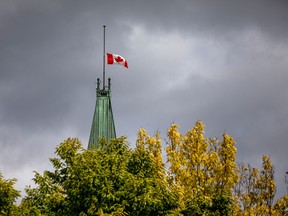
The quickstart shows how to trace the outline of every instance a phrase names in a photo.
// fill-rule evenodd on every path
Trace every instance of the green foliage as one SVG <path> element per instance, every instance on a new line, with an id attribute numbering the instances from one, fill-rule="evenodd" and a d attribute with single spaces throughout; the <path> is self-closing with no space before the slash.
<path id="1" fill-rule="evenodd" d="M 211 207 L 209 208 L 210 212 L 213 212 L 214 215 L 224 216 L 228 216 L 230 212 L 230 210 L 231 202 L 229 197 L 221 195 L 217 195 L 219 196 L 213 198 Z"/>
<path id="2" fill-rule="evenodd" d="M 16 181 L 16 179 L 4 179 L 4 178 L 1 172 L 0 173 L 0 215 L 11 215 L 11 212 L 16 208 L 15 203 L 16 200 L 20 195 L 19 191 L 18 191 L 14 189 L 14 185 Z"/>
<path id="3" fill-rule="evenodd" d="M 229 197 L 220 195 L 212 199 L 212 202 L 208 202 L 201 198 L 189 201 L 186 204 L 186 208 L 180 212 L 185 216 L 200 216 L 204 215 L 209 216 L 228 216 L 230 212 L 230 207 L 231 203 Z"/>
<path id="4" fill-rule="evenodd" d="M 159 170 L 155 168 L 153 160 L 147 150 L 138 148 L 134 150 L 129 149 L 128 144 L 123 137 L 106 142 L 102 139 L 99 144 L 99 148 L 95 150 L 84 150 L 78 139 L 69 139 L 65 141 L 56 148 L 56 153 L 59 157 L 50 159 L 54 167 L 55 171 L 45 171 L 42 176 L 36 172 L 34 180 L 38 188 L 26 188 L 27 196 L 23 199 L 22 206 L 28 206 L 29 212 L 34 211 L 36 216 L 39 212 L 43 215 L 124 215 L 167 215 L 170 210 L 177 207 L 177 203 L 167 184 L 163 183 L 164 179 L 159 179 L 157 174 Z M 164 165 L 161 170 L 164 174 Z"/>
<path id="5" fill-rule="evenodd" d="M 90 215 L 103 216 L 150 215 L 188 216 L 226 216 L 230 215 L 241 216 L 251 216 L 262 215 L 277 216 L 288 214 L 288 195 L 274 202 L 276 188 L 274 176 L 274 167 L 268 156 L 263 156 L 261 169 L 254 168 L 249 165 L 236 166 L 236 151 L 235 142 L 228 134 L 224 133 L 221 140 L 205 137 L 205 125 L 198 120 L 193 128 L 183 135 L 178 130 L 179 126 L 174 124 L 168 129 L 166 147 L 167 163 L 163 163 L 161 139 L 157 132 L 153 138 L 149 136 L 143 128 L 139 130 L 135 149 L 131 149 L 125 138 L 121 137 L 110 141 L 100 140 L 98 144 L 99 148 L 91 150 L 84 149 L 78 139 L 67 139 L 56 148 L 56 157 L 50 159 L 54 168 L 50 171 L 46 171 L 42 174 L 35 172 L 34 180 L 36 188 L 26 187 L 27 196 L 22 200 L 21 205 L 16 208 L 13 204 L 19 193 L 12 189 L 15 180 L 4 181 L 1 176 L 1 184 L 9 182 L 10 192 L 10 198 L 4 198 L 6 209 L 1 209 L 2 213 L 14 215 L 51 216 L 74 215 L 86 216 Z"/>

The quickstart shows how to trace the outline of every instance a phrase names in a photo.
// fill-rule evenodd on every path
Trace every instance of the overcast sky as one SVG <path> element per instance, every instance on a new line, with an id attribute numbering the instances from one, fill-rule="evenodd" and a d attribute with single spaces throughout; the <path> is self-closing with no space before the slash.
<path id="1" fill-rule="evenodd" d="M 32 184 L 33 170 L 40 171 L 51 168 L 48 158 L 53 157 L 56 145 L 69 137 L 79 137 L 85 147 L 87 147 L 96 98 L 95 85 L 97 77 L 102 78 L 103 32 L 102 26 L 106 24 L 106 51 L 122 55 L 129 62 L 129 69 L 120 66 L 106 65 L 106 77 L 112 77 L 112 100 L 117 136 L 127 135 L 133 147 L 137 131 L 143 126 L 151 134 L 159 130 L 163 137 L 172 122 L 178 123 L 183 133 L 192 128 L 197 120 L 203 121 L 206 126 L 206 136 L 221 138 L 223 132 L 227 132 L 237 143 L 237 161 L 248 162 L 255 166 L 261 165 L 261 155 L 270 155 L 276 168 L 278 196 L 285 194 L 284 175 L 288 168 L 288 14 L 288 0 L 172 0 L 119 1 L 105 0 L 0 0 L 0 169 L 6 178 L 18 178 L 17 189 L 22 190 L 27 185 Z"/>

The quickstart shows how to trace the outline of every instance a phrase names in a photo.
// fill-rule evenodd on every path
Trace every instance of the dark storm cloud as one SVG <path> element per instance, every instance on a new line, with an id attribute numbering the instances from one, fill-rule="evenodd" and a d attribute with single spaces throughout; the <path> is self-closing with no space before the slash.
<path id="1" fill-rule="evenodd" d="M 69 112 L 72 98 L 76 96 L 76 90 L 81 81 L 76 79 L 75 73 L 81 72 L 82 78 L 88 70 L 81 64 L 85 64 L 85 61 L 78 50 L 87 48 L 88 44 L 84 41 L 87 37 L 82 34 L 80 24 L 79 28 L 75 28 L 75 24 L 79 22 L 75 16 L 68 9 L 68 13 L 62 13 L 58 7 L 45 9 L 41 8 L 34 8 L 32 3 L 32 7 L 26 6 L 21 10 L 7 18 L 8 23 L 2 29 L 1 42 L 1 85 L 8 86 L 7 94 L 1 96 L 2 101 L 1 108 L 3 113 L 2 120 L 6 123 L 23 123 L 27 126 L 34 123 L 38 125 L 42 122 L 46 123 L 64 117 L 64 113 Z M 75 59 L 79 59 L 77 64 L 73 63 Z M 74 88 L 69 88 L 69 86 L 74 86 Z"/>
<path id="2" fill-rule="evenodd" d="M 277 37 L 281 38 L 288 33 L 288 28 L 285 24 L 288 17 L 287 13 L 288 5 L 286 1 L 278 0 L 274 1 L 266 0 L 241 1 L 233 0 L 219 0 L 215 1 L 203 0 L 196 0 L 192 1 L 188 0 L 176 1 L 168 3 L 166 0 L 159 0 L 157 1 L 105 1 L 105 4 L 98 3 L 92 4 L 90 0 L 86 9 L 90 12 L 94 10 L 94 6 L 99 8 L 107 13 L 101 15 L 104 20 L 116 22 L 122 20 L 144 24 L 151 31 L 158 31 L 159 29 L 175 30 L 192 32 L 196 34 L 210 33 L 213 34 L 217 33 L 223 36 L 227 34 L 248 28 L 252 28 L 257 27 L 262 31 Z"/>
<path id="3" fill-rule="evenodd" d="M 70 135 L 80 137 L 86 147 L 95 103 L 95 79 L 102 76 L 102 25 L 106 24 L 106 45 L 107 51 L 118 53 L 128 59 L 129 70 L 118 67 L 106 67 L 108 76 L 112 78 L 112 101 L 118 136 L 127 135 L 133 144 L 137 130 L 142 126 L 152 133 L 158 130 L 165 136 L 165 131 L 172 122 L 179 123 L 183 132 L 191 128 L 197 119 L 203 120 L 207 127 L 207 136 L 220 136 L 225 130 L 236 139 L 239 160 L 254 163 L 258 165 L 262 154 L 269 154 L 275 163 L 280 189 L 282 175 L 288 168 L 283 162 L 287 160 L 286 133 L 288 129 L 287 99 L 288 81 L 287 69 L 288 63 L 288 48 L 287 35 L 288 5 L 286 1 L 270 1 L 266 0 L 240 1 L 223 0 L 211 1 L 202 0 L 196 1 L 93 1 L 54 0 L 48 1 L 24 0 L 0 1 L 0 146 L 2 150 L 0 158 L 0 170 L 9 176 L 18 178 L 20 187 L 27 183 L 26 175 L 32 176 L 32 170 L 46 169 L 49 167 L 47 158 L 52 156 L 55 146 Z"/>

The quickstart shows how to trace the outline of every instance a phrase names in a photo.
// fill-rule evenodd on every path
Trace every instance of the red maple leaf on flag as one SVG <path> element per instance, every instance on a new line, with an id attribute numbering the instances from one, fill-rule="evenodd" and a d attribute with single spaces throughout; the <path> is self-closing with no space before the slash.
<path id="1" fill-rule="evenodd" d="M 123 58 L 122 58 L 119 56 L 116 57 L 118 58 L 114 58 L 116 62 L 117 62 L 120 63 L 118 62 L 123 62 Z"/>

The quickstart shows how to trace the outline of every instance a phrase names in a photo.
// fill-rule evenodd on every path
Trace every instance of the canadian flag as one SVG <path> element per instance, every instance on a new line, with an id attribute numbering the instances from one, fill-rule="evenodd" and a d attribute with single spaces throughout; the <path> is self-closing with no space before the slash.
<path id="1" fill-rule="evenodd" d="M 106 53 L 106 55 L 107 59 L 106 57 L 107 64 L 118 64 L 122 65 L 127 68 L 128 68 L 128 63 L 122 56 L 115 54 Z"/>

